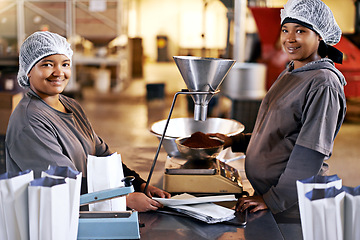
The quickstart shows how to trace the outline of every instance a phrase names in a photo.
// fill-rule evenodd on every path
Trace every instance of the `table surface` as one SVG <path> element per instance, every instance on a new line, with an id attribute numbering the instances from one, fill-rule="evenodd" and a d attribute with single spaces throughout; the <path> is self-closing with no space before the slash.
<path id="1" fill-rule="evenodd" d="M 271 239 L 284 239 L 283 235 L 281 232 L 272 215 L 269 211 L 261 211 L 259 212 L 248 215 L 248 223 L 244 226 L 237 226 L 223 223 L 209 224 L 187 217 L 178 216 L 165 213 L 154 212 L 140 213 L 139 216 L 139 223 L 145 225 L 140 228 L 141 239 L 154 239 L 161 240 L 170 239 L 174 240 L 181 239 L 185 239 L 189 240 L 194 239 L 198 240 L 233 239 L 244 239 L 248 240 L 255 239 L 270 239 L 267 237 L 271 236 Z"/>

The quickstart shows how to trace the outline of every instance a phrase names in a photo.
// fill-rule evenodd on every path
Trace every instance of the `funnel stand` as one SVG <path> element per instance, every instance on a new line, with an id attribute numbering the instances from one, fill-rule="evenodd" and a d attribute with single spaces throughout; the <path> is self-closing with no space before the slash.
<path id="1" fill-rule="evenodd" d="M 196 95 L 194 94 L 201 95 L 206 95 L 210 94 L 212 95 L 216 94 L 221 91 L 220 90 L 212 91 L 206 92 L 208 91 L 193 92 L 189 92 L 189 90 L 187 89 L 183 89 L 182 91 L 175 93 L 172 103 L 167 120 L 161 137 L 160 140 L 155 156 L 147 179 L 145 187 L 143 192 L 146 194 L 148 186 L 150 182 L 160 151 L 164 137 L 165 137 L 166 131 L 168 127 L 169 123 L 174 107 L 176 100 L 178 95 L 182 94 L 187 95 Z"/>
<path id="2" fill-rule="evenodd" d="M 234 64 L 235 60 L 215 58 L 209 58 L 189 56 L 174 56 L 173 58 L 189 91 L 192 92 L 208 92 L 216 90 L 220 85 Z M 199 121 L 205 121 L 207 116 L 208 104 L 212 98 L 212 94 L 199 95 L 201 94 L 194 94 L 191 96 L 195 104 L 194 113 L 194 120 Z"/>

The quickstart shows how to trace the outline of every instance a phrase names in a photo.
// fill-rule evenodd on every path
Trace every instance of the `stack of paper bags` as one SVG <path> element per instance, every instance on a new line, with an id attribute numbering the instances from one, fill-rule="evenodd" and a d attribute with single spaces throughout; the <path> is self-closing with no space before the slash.
<path id="1" fill-rule="evenodd" d="M 210 224 L 232 220 L 235 216 L 235 211 L 231 209 L 214 204 L 213 202 L 237 201 L 234 195 L 223 195 L 207 197 L 196 197 L 186 193 L 174 196 L 170 199 L 162 198 L 152 198 L 157 201 L 158 201 L 164 205 L 173 209 L 177 212 L 179 212 L 197 219 Z"/>
<path id="2" fill-rule="evenodd" d="M 0 239 L 43 240 L 64 240 L 62 239 L 76 240 L 77 236 L 81 181 L 81 173 L 70 169 L 67 167 L 56 167 L 50 166 L 49 170 L 41 174 L 45 177 L 34 179 L 33 170 L 27 170 L 23 172 L 10 172 L 0 175 Z"/>
<path id="3" fill-rule="evenodd" d="M 345 229 L 344 227 L 345 234 L 345 238 L 346 240 L 351 239 L 351 240 L 360 239 L 360 227 L 359 229 L 360 223 L 360 185 L 355 188 L 343 187 L 342 189 L 346 192 L 345 197 Z"/>
<path id="4" fill-rule="evenodd" d="M 48 177 L 36 179 L 30 182 L 29 189 L 29 217 L 30 239 L 46 240 L 47 239 L 67 239 L 67 232 L 69 229 L 68 223 L 70 222 L 70 214 L 69 191 L 64 179 L 56 179 Z"/>
<path id="5" fill-rule="evenodd" d="M 79 209 L 82 173 L 71 169 L 67 167 L 50 166 L 48 170 L 42 173 L 43 177 L 31 181 L 29 185 L 29 217 L 30 239 L 45 240 L 59 240 L 66 239 L 73 240 L 77 239 L 77 235 L 79 215 Z"/>
<path id="6" fill-rule="evenodd" d="M 360 239 L 360 217 L 359 213 L 360 205 L 360 186 L 356 188 L 353 188 L 342 186 L 342 180 L 336 175 L 330 176 L 316 176 L 306 179 L 297 181 L 298 198 L 303 235 L 304 240 L 315 240 L 319 239 L 336 240 L 353 240 Z"/>
<path id="7" fill-rule="evenodd" d="M 28 185 L 34 178 L 33 172 L 29 170 L 15 173 L 11 172 L 5 173 L 0 175 L 0 239 L 8 239 L 29 240 L 29 225 L 28 202 Z"/>
<path id="8" fill-rule="evenodd" d="M 70 218 L 68 224 L 68 239 L 77 239 L 78 227 L 79 215 L 80 197 L 81 187 L 82 173 L 74 170 L 68 167 L 54 166 L 49 166 L 48 170 L 42 173 L 42 177 L 48 177 L 60 179 L 64 179 L 66 183 L 69 194 L 69 213 Z"/>

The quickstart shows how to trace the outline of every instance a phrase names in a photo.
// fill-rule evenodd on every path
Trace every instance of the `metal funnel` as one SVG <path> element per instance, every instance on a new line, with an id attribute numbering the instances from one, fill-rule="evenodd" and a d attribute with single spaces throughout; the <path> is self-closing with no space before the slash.
<path id="1" fill-rule="evenodd" d="M 190 92 L 209 92 L 209 94 L 191 94 L 195 104 L 194 111 L 194 120 L 199 121 L 205 121 L 207 116 L 207 112 L 208 104 L 212 97 L 214 93 L 218 88 L 234 64 L 235 60 L 224 59 L 214 58 L 210 58 L 187 56 L 174 56 L 173 58 L 184 80 L 187 87 Z"/>

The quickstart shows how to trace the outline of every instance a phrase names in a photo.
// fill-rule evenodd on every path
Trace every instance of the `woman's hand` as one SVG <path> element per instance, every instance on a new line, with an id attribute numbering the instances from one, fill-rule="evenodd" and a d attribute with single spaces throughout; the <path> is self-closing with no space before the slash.
<path id="1" fill-rule="evenodd" d="M 239 198 L 238 202 L 237 202 L 235 210 L 237 211 L 241 211 L 242 212 L 249 208 L 250 212 L 251 213 L 256 212 L 260 210 L 264 210 L 269 208 L 268 207 L 264 201 L 262 196 L 249 196 L 251 197 L 247 197 Z"/>
<path id="2" fill-rule="evenodd" d="M 134 192 L 127 195 L 126 198 L 127 207 L 128 207 L 135 210 L 139 212 L 154 211 L 158 209 L 159 208 L 163 207 L 163 205 L 156 201 L 148 197 L 143 193 L 139 192 Z"/>
<path id="3" fill-rule="evenodd" d="M 233 141 L 232 140 L 231 138 L 223 134 L 219 133 L 208 133 L 207 135 L 212 137 L 216 137 L 224 141 L 224 149 L 228 147 L 232 146 Z"/>
<path id="4" fill-rule="evenodd" d="M 165 191 L 151 185 L 148 185 L 146 193 L 147 196 L 151 198 L 154 197 L 166 198 L 170 198 L 171 196 L 171 194 Z M 143 192 L 146 185 L 146 183 L 143 183 L 140 187 L 140 188 Z"/>
<path id="5" fill-rule="evenodd" d="M 162 204 L 152 199 L 150 199 L 154 196 L 155 196 L 163 198 L 169 198 L 171 197 L 170 193 L 169 193 L 158 188 L 150 185 L 148 185 L 146 196 L 144 193 L 140 192 L 133 192 L 126 196 L 127 206 L 128 207 L 135 210 L 139 212 L 154 211 L 158 209 L 158 208 L 162 208 L 164 206 Z M 139 188 L 143 191 L 147 183 L 143 183 Z"/>

